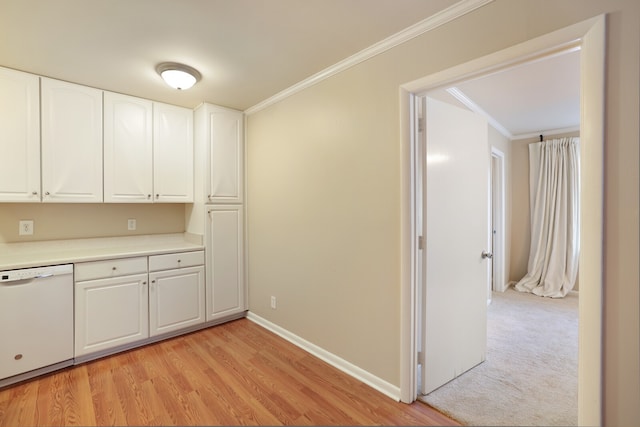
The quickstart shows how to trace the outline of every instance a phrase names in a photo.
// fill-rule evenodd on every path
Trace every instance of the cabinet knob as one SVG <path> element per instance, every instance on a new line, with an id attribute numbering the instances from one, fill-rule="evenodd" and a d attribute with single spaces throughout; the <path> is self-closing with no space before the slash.
<path id="1" fill-rule="evenodd" d="M 159 199 L 159 194 L 156 194 L 155 198 L 156 196 L 156 199 Z"/>
<path id="2" fill-rule="evenodd" d="M 151 199 L 151 194 L 148 194 L 147 197 L 147 199 Z"/>
<path id="3" fill-rule="evenodd" d="M 46 191 L 48 192 L 45 192 L 45 195 L 48 196 L 50 195 L 50 192 Z"/>
<path id="4" fill-rule="evenodd" d="M 34 194 L 34 196 L 38 194 L 38 192 L 37 191 L 33 191 L 32 194 L 33 196 Z"/>
<path id="5" fill-rule="evenodd" d="M 117 267 L 113 266 L 115 267 L 112 267 L 113 272 L 114 271 L 117 270 Z"/>
<path id="6" fill-rule="evenodd" d="M 15 360 L 21 360 L 23 357 L 23 355 L 21 354 L 16 354 L 14 357 Z"/>

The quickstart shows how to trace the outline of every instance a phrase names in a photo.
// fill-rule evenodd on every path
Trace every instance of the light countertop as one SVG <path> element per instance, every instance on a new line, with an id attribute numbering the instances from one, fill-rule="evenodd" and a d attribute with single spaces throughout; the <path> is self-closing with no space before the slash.
<path id="1" fill-rule="evenodd" d="M 160 254 L 186 251 L 203 250 L 204 248 L 202 236 L 186 233 L 130 236 L 44 241 L 7 243 L 0 244 L 0 270 L 6 270 L 80 262 Z"/>

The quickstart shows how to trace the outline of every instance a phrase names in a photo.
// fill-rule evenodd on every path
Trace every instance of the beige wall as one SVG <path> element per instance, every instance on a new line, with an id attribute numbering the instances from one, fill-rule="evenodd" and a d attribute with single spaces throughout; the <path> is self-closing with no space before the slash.
<path id="1" fill-rule="evenodd" d="M 248 173 L 249 302 L 251 311 L 393 384 L 400 384 L 400 173 L 399 85 L 603 13 L 612 12 L 608 20 L 606 172 L 605 236 L 605 355 L 604 380 L 606 425 L 629 425 L 640 419 L 639 356 L 640 341 L 638 251 L 638 109 L 639 7 L 637 0 L 601 1 L 564 0 L 545 2 L 530 0 L 498 0 L 464 17 L 403 44 L 248 117 Z M 278 310 L 269 309 L 270 295 L 278 296 Z"/>
<path id="2" fill-rule="evenodd" d="M 26 203 L 22 204 L 2 203 L 0 207 L 0 243 L 23 242 L 27 241 L 119 236 L 184 232 L 185 228 L 184 204 L 72 204 Z M 19 220 L 34 220 L 34 234 L 30 236 L 19 236 L 18 231 Z M 136 231 L 127 231 L 127 220 L 131 218 L 135 218 L 137 223 Z"/>
<path id="3" fill-rule="evenodd" d="M 531 230 L 530 223 L 529 178 L 528 144 L 535 139 L 529 140 L 521 140 L 513 141 L 511 147 L 511 174 L 510 179 L 512 191 L 511 208 L 512 215 L 511 244 L 511 260 L 509 272 L 509 281 L 518 281 L 526 274 L 527 270 L 528 257 L 530 244 L 530 234 Z"/>

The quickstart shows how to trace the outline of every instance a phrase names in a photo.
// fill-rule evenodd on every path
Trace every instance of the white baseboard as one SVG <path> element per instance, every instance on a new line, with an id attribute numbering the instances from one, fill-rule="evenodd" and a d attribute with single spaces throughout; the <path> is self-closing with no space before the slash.
<path id="1" fill-rule="evenodd" d="M 283 338 L 306 351 L 354 378 L 366 384 L 387 396 L 396 401 L 400 401 L 400 388 L 380 378 L 310 342 L 271 322 L 249 311 L 247 314 L 248 319 Z"/>

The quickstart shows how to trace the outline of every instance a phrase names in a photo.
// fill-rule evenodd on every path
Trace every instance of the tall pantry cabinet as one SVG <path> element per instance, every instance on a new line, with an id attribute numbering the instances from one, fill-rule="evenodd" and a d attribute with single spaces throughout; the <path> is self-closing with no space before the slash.
<path id="1" fill-rule="evenodd" d="M 187 232 L 205 235 L 207 288 L 206 293 L 206 321 L 213 321 L 243 315 L 247 308 L 247 293 L 244 270 L 244 161 L 243 112 L 209 104 L 204 103 L 195 109 L 194 118 L 194 168 L 196 179 L 194 187 L 195 192 L 193 205 L 188 205 L 186 214 Z"/>

